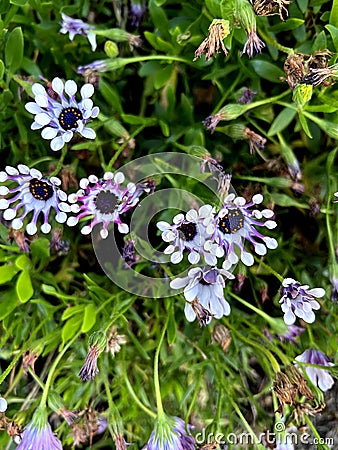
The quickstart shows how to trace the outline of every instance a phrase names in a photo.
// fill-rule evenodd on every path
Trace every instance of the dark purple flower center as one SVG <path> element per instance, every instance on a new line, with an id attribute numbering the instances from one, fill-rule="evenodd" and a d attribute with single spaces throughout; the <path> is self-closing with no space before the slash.
<path id="1" fill-rule="evenodd" d="M 223 234 L 234 234 L 238 231 L 243 228 L 244 224 L 244 217 L 242 213 L 239 209 L 235 209 L 228 212 L 224 217 L 220 218 L 219 219 L 218 223 L 218 227 Z"/>
<path id="2" fill-rule="evenodd" d="M 67 131 L 78 127 L 77 122 L 78 120 L 82 120 L 83 116 L 81 112 L 78 108 L 70 107 L 63 109 L 59 117 L 59 122 L 62 128 Z"/>
<path id="3" fill-rule="evenodd" d="M 100 213 L 104 214 L 108 214 L 113 213 L 115 209 L 118 202 L 118 197 L 114 194 L 112 192 L 106 191 L 101 191 L 96 197 L 95 202 L 96 208 Z"/>
<path id="4" fill-rule="evenodd" d="M 190 223 L 185 223 L 179 226 L 177 229 L 182 236 L 181 237 L 186 241 L 192 241 L 196 235 L 197 233 L 197 229 L 196 224 L 192 223 L 188 222 Z"/>
<path id="5" fill-rule="evenodd" d="M 48 183 L 35 178 L 33 178 L 29 183 L 29 189 L 33 197 L 37 200 L 46 201 L 52 197 L 54 193 L 53 187 L 49 184 Z"/>

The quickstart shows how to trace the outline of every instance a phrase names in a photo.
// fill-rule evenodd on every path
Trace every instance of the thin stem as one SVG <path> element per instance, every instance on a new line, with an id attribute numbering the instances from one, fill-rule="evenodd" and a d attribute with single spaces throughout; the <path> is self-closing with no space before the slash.
<path id="1" fill-rule="evenodd" d="M 154 383 L 156 399 L 157 407 L 157 412 L 158 416 L 160 416 L 164 415 L 163 405 L 162 402 L 160 390 L 159 375 L 159 357 L 160 351 L 164 338 L 167 328 L 169 320 L 169 315 L 168 313 L 166 321 L 163 328 L 159 343 L 156 350 L 155 354 L 154 363 Z"/>
<path id="2" fill-rule="evenodd" d="M 283 277 L 268 265 L 264 262 L 258 258 L 256 258 L 259 264 L 262 266 L 273 275 L 282 283 L 284 279 Z"/>
<path id="3" fill-rule="evenodd" d="M 259 33 L 265 42 L 267 44 L 271 45 L 281 51 L 290 55 L 294 54 L 294 50 L 292 48 L 286 47 L 282 45 L 266 33 L 260 28 L 259 31 Z"/>
<path id="4" fill-rule="evenodd" d="M 56 167 L 52 173 L 51 172 L 50 177 L 55 176 L 61 171 L 63 164 L 65 158 L 67 153 L 67 145 L 64 145 L 62 149 L 61 155 Z"/>
<path id="5" fill-rule="evenodd" d="M 122 152 L 125 148 L 129 141 L 130 141 L 137 135 L 145 128 L 145 125 L 142 125 L 135 131 L 129 137 L 126 141 L 122 143 L 109 162 L 107 167 L 107 171 L 110 171 L 112 168 L 114 164 Z"/>
<path id="6" fill-rule="evenodd" d="M 259 448 L 264 448 L 264 447 L 260 442 L 259 438 L 257 438 L 257 437 L 253 430 L 241 412 L 237 404 L 230 398 L 230 401 L 237 414 L 240 418 L 242 421 L 242 422 L 247 430 L 253 438 L 254 442 L 258 447 Z"/>
<path id="7" fill-rule="evenodd" d="M 77 333 L 70 342 L 66 345 L 64 347 L 56 357 L 54 361 L 49 370 L 46 382 L 42 396 L 40 401 L 40 405 L 41 407 L 45 407 L 47 402 L 48 393 L 51 385 L 54 374 L 55 371 L 61 359 L 70 346 L 74 343 L 80 333 Z"/>
<path id="8" fill-rule="evenodd" d="M 11 371 L 12 369 L 15 365 L 21 356 L 23 352 L 24 351 L 22 351 L 17 354 L 6 369 L 2 374 L 0 377 L 0 385 L 1 385 Z"/>
<path id="9" fill-rule="evenodd" d="M 30 366 L 29 368 L 28 366 L 28 371 L 32 377 L 41 388 L 43 390 L 45 389 L 45 385 L 41 380 L 35 373 Z"/>
<path id="10" fill-rule="evenodd" d="M 133 399 L 139 407 L 151 417 L 154 419 L 157 417 L 156 413 L 155 413 L 145 406 L 139 399 L 135 393 L 134 389 L 133 388 L 130 383 L 125 370 L 124 371 L 124 380 L 126 384 L 128 390 Z"/>

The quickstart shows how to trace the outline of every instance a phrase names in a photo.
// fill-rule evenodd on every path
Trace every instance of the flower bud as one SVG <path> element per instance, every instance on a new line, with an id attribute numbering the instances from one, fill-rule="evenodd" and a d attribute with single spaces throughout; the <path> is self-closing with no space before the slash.
<path id="1" fill-rule="evenodd" d="M 104 46 L 104 50 L 106 54 L 109 58 L 114 58 L 118 56 L 119 52 L 118 46 L 117 46 L 115 42 L 109 40 L 105 42 Z"/>

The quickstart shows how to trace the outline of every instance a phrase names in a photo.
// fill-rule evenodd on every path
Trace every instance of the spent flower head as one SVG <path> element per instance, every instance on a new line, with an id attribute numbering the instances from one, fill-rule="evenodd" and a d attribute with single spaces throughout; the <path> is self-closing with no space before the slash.
<path id="1" fill-rule="evenodd" d="M 94 32 L 94 26 L 88 24 L 79 19 L 74 19 L 70 17 L 63 13 L 61 13 L 62 18 L 60 33 L 65 34 L 69 33 L 69 38 L 72 42 L 76 35 L 81 35 L 86 37 L 91 45 L 93 51 L 95 51 L 97 46 L 96 41 L 96 36 Z"/>
<path id="2" fill-rule="evenodd" d="M 253 195 L 251 202 L 247 202 L 244 197 L 239 197 L 232 193 L 226 197 L 220 210 L 215 216 L 213 224 L 213 232 L 211 238 L 205 243 L 205 249 L 219 258 L 225 257 L 223 264 L 223 269 L 228 269 L 239 260 L 236 249 L 238 249 L 240 254 L 240 258 L 243 264 L 250 267 L 254 262 L 254 258 L 252 254 L 246 251 L 244 244 L 246 240 L 253 245 L 255 253 L 261 256 L 265 255 L 268 249 L 276 249 L 278 245 L 277 241 L 273 238 L 265 236 L 258 231 L 255 227 L 264 227 L 271 230 L 277 226 L 276 222 L 270 219 L 274 216 L 273 210 L 267 209 L 260 210 L 251 208 L 263 202 L 263 196 L 260 194 Z M 259 240 L 264 242 L 257 242 Z"/>
<path id="3" fill-rule="evenodd" d="M 206 267 L 204 268 L 193 268 L 188 271 L 188 276 L 181 278 L 176 278 L 171 281 L 170 286 L 173 289 L 184 289 L 184 296 L 186 300 L 185 309 L 185 315 L 188 321 L 192 322 L 197 318 L 201 327 L 210 323 L 212 317 L 219 319 L 230 314 L 230 306 L 224 296 L 225 278 L 230 279 L 236 278 L 231 273 L 226 270 L 213 267 Z"/>
<path id="4" fill-rule="evenodd" d="M 164 415 L 157 418 L 154 430 L 151 435 L 147 443 L 142 450 L 195 450 L 195 440 L 192 436 L 188 434 L 185 428 L 185 424 L 183 420 L 177 417 L 170 418 Z"/>
<path id="5" fill-rule="evenodd" d="M 99 113 L 99 108 L 93 105 L 91 98 L 94 93 L 94 89 L 93 85 L 88 83 L 82 86 L 80 91 L 81 99 L 78 103 L 75 97 L 78 89 L 77 84 L 72 80 L 67 80 L 64 84 L 61 79 L 57 77 L 53 79 L 51 84 L 52 90 L 48 92 L 45 87 L 38 83 L 34 83 L 32 87 L 35 102 L 28 102 L 25 106 L 26 110 L 35 115 L 31 130 L 42 129 L 41 133 L 42 139 L 51 140 L 50 146 L 53 151 L 59 150 L 72 139 L 75 133 L 79 134 L 83 137 L 89 139 L 95 139 L 96 135 L 94 130 L 86 126 L 87 122 L 92 118 L 96 118 Z"/>
<path id="6" fill-rule="evenodd" d="M 68 218 L 67 223 L 70 227 L 76 225 L 80 219 L 85 219 L 90 220 L 90 224 L 85 226 L 81 230 L 82 234 L 87 235 L 91 233 L 95 225 L 102 224 L 102 228 L 100 231 L 101 238 L 106 239 L 109 233 L 108 226 L 112 223 L 117 223 L 119 232 L 124 234 L 128 233 L 129 229 L 128 225 L 122 222 L 121 215 L 134 207 L 138 202 L 140 197 L 145 190 L 142 185 L 137 185 L 133 183 L 128 183 L 127 187 L 123 188 L 121 186 L 125 179 L 124 175 L 118 172 L 114 174 L 111 172 L 106 172 L 101 180 L 95 174 L 80 180 L 80 189 L 76 194 L 71 194 L 68 198 L 71 205 L 71 211 L 77 215 Z"/>
<path id="7" fill-rule="evenodd" d="M 34 414 L 32 420 L 26 427 L 23 432 L 21 441 L 16 450 L 62 450 L 62 443 L 56 436 L 53 432 L 47 420 L 47 415 L 44 409 L 38 408 Z"/>
<path id="8" fill-rule="evenodd" d="M 222 19 L 214 19 L 209 27 L 209 32 L 207 37 L 200 45 L 195 52 L 195 56 L 194 61 L 199 58 L 204 54 L 206 55 L 205 58 L 207 62 L 214 56 L 222 50 L 227 57 L 228 53 L 223 41 L 230 33 L 229 26 L 229 21 Z"/>
<path id="9" fill-rule="evenodd" d="M 304 364 L 302 366 L 305 370 L 306 374 L 314 385 L 319 387 L 324 392 L 332 388 L 334 383 L 334 379 L 327 370 L 315 367 L 311 367 Z M 299 362 L 313 364 L 325 367 L 329 367 L 334 365 L 324 353 L 318 350 L 312 349 L 308 349 L 294 359 Z"/>
<path id="10" fill-rule="evenodd" d="M 25 227 L 28 234 L 33 235 L 37 232 L 37 223 L 40 216 L 43 216 L 43 223 L 40 228 L 43 233 L 50 233 L 51 227 L 49 222 L 51 210 L 55 210 L 55 220 L 60 223 L 64 223 L 67 218 L 66 213 L 70 211 L 70 206 L 66 203 L 67 197 L 66 193 L 59 189 L 61 183 L 60 179 L 56 177 L 44 178 L 39 170 L 33 168 L 31 169 L 25 165 L 19 164 L 17 168 L 6 166 L 5 171 L 0 172 L 0 183 L 11 182 L 17 184 L 14 187 L 0 186 L 0 193 L 3 197 L 0 201 L 0 209 L 4 211 L 3 216 L 5 220 L 11 221 L 11 225 L 13 229 L 18 230 L 24 226 L 25 220 L 32 213 L 30 221 Z"/>
<path id="11" fill-rule="evenodd" d="M 309 285 L 303 285 L 291 278 L 287 278 L 282 281 L 281 298 L 279 302 L 281 304 L 281 308 L 284 313 L 284 320 L 287 325 L 293 325 L 296 319 L 296 316 L 308 323 L 313 323 L 315 320 L 315 315 L 313 310 L 320 310 L 320 304 L 314 299 L 323 297 L 326 291 L 322 288 L 317 288 L 309 289 Z"/>
<path id="12" fill-rule="evenodd" d="M 83 366 L 81 369 L 79 374 L 81 381 L 93 381 L 95 377 L 99 372 L 97 365 L 97 360 L 99 356 L 106 348 L 107 340 L 105 333 L 100 331 L 98 331 L 91 334 L 88 344 L 88 350 L 86 358 Z"/>

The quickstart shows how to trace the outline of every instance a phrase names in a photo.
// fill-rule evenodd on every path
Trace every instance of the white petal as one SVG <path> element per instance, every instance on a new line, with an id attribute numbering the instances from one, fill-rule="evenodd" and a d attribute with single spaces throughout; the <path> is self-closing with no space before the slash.
<path id="1" fill-rule="evenodd" d="M 55 219 L 58 223 L 62 223 L 66 222 L 67 218 L 67 216 L 65 212 L 61 212 L 57 214 L 56 213 Z"/>
<path id="2" fill-rule="evenodd" d="M 73 80 L 67 80 L 65 83 L 65 92 L 71 97 L 75 95 L 77 91 L 77 86 L 75 81 Z"/>
<path id="3" fill-rule="evenodd" d="M 3 182 L 7 180 L 8 179 L 8 175 L 5 171 L 1 171 L 0 174 L 0 182 Z"/>
<path id="4" fill-rule="evenodd" d="M 100 231 L 100 237 L 101 235 L 102 239 L 106 239 L 108 237 L 108 233 L 109 234 L 107 229 L 103 228 Z"/>
<path id="5" fill-rule="evenodd" d="M 98 177 L 95 175 L 89 175 L 88 178 L 89 182 L 94 184 L 98 182 Z"/>
<path id="6" fill-rule="evenodd" d="M 61 79 L 57 77 L 53 79 L 52 84 L 52 88 L 54 91 L 60 95 L 62 95 L 64 90 L 64 85 Z"/>
<path id="7" fill-rule="evenodd" d="M 17 167 L 21 174 L 29 174 L 30 172 L 30 171 L 29 167 L 23 164 L 19 164 Z"/>
<path id="8" fill-rule="evenodd" d="M 12 221 L 12 225 L 11 223 L 13 229 L 18 230 L 18 229 L 22 228 L 23 224 L 22 220 L 18 218 Z"/>
<path id="9" fill-rule="evenodd" d="M 243 206 L 247 203 L 246 202 L 245 198 L 241 197 L 236 197 L 238 198 L 234 199 L 234 204 L 237 206 Z"/>
<path id="10" fill-rule="evenodd" d="M 78 218 L 76 217 L 69 217 L 67 221 L 67 225 L 69 226 L 73 226 L 77 225 L 78 221 Z"/>
<path id="11" fill-rule="evenodd" d="M 263 196 L 261 194 L 257 194 L 252 197 L 252 200 L 255 204 L 259 204 L 263 202 Z"/>
<path id="12" fill-rule="evenodd" d="M 42 126 L 44 126 L 50 123 L 51 120 L 48 114 L 43 112 L 38 114 L 34 118 L 36 122 Z"/>
<path id="13" fill-rule="evenodd" d="M 175 247 L 174 245 L 170 245 L 164 250 L 164 254 L 171 254 L 175 251 Z"/>
<path id="14" fill-rule="evenodd" d="M 255 251 L 258 255 L 262 256 L 266 254 L 267 253 L 267 249 L 266 249 L 265 245 L 261 244 L 256 244 L 255 247 Z"/>
<path id="15" fill-rule="evenodd" d="M 42 177 L 42 173 L 37 169 L 34 168 L 30 169 L 30 175 L 34 178 L 41 179 Z"/>
<path id="16" fill-rule="evenodd" d="M 278 247 L 278 243 L 276 239 L 268 237 L 264 237 L 263 240 L 268 248 L 271 249 L 276 249 Z"/>
<path id="17" fill-rule="evenodd" d="M 48 234 L 51 230 L 51 225 L 49 223 L 45 223 L 40 227 L 41 231 L 45 234 Z"/>
<path id="18" fill-rule="evenodd" d="M 45 127 L 41 132 L 42 139 L 43 138 L 49 140 L 55 138 L 57 135 L 58 134 L 58 130 L 54 128 L 50 127 Z"/>
<path id="19" fill-rule="evenodd" d="M 16 215 L 16 211 L 12 209 L 6 209 L 3 214 L 3 218 L 8 221 L 14 219 L 14 218 Z M 1 207 L 0 209 L 2 209 Z"/>
<path id="20" fill-rule="evenodd" d="M 87 117 L 88 119 L 91 115 L 91 111 L 93 107 L 93 101 L 91 99 L 87 98 L 81 102 L 82 109 L 83 107 L 85 110 L 89 110 L 89 116 Z"/>
<path id="21" fill-rule="evenodd" d="M 196 315 L 194 311 L 189 302 L 186 302 L 184 311 L 185 313 L 186 318 L 189 322 L 193 322 L 196 318 Z"/>
<path id="22" fill-rule="evenodd" d="M 170 259 L 173 264 L 177 264 L 181 262 L 183 258 L 183 254 L 181 252 L 177 251 L 172 254 Z"/>
<path id="23" fill-rule="evenodd" d="M 94 130 L 90 128 L 86 127 L 79 133 L 82 135 L 82 136 L 88 139 L 94 139 L 96 138 L 96 134 Z"/>
<path id="24" fill-rule="evenodd" d="M 199 262 L 200 258 L 200 257 L 199 253 L 195 252 L 191 252 L 188 256 L 188 259 L 191 264 L 197 264 Z"/>
<path id="25" fill-rule="evenodd" d="M 34 102 L 27 102 L 29 103 L 25 104 L 25 109 L 32 114 L 36 115 L 37 114 L 42 112 L 40 107 Z"/>
<path id="26" fill-rule="evenodd" d="M 170 226 L 170 224 L 164 221 L 160 221 L 156 223 L 157 228 L 161 231 L 164 231 L 168 229 Z"/>
<path id="27" fill-rule="evenodd" d="M 95 51 L 97 46 L 96 41 L 96 37 L 95 33 L 91 32 L 87 32 L 87 37 L 89 42 L 90 42 L 92 49 L 93 53 Z"/>
<path id="28" fill-rule="evenodd" d="M 64 142 L 67 143 L 71 141 L 69 140 L 71 140 L 73 136 L 73 132 L 70 130 L 66 131 L 65 131 L 62 136 L 61 136 Z"/>
<path id="29" fill-rule="evenodd" d="M 46 95 L 44 94 L 39 94 L 35 96 L 35 101 L 38 106 L 42 108 L 47 108 L 48 106 L 48 99 Z"/>
<path id="30" fill-rule="evenodd" d="M 114 182 L 118 184 L 122 184 L 124 182 L 125 178 L 124 174 L 120 172 L 117 172 L 114 177 Z"/>
<path id="31" fill-rule="evenodd" d="M 121 223 L 123 224 L 118 224 L 118 228 L 119 232 L 123 234 L 127 234 L 129 232 L 129 228 L 127 224 L 125 224 Z"/>
<path id="32" fill-rule="evenodd" d="M 320 298 L 324 296 L 325 294 L 325 290 L 322 288 L 313 288 L 308 291 L 309 294 L 317 298 Z"/>
<path id="33" fill-rule="evenodd" d="M 292 311 L 290 307 L 285 313 L 284 316 L 284 321 L 286 325 L 291 325 L 295 323 L 296 317 Z"/>
<path id="34" fill-rule="evenodd" d="M 81 229 L 81 233 L 85 235 L 89 235 L 90 234 L 92 230 L 91 226 L 85 226 Z"/>
<path id="35" fill-rule="evenodd" d="M 320 372 L 318 375 L 318 387 L 324 392 L 332 388 L 334 384 L 334 380 L 332 376 L 327 371 L 318 369 Z"/>
<path id="36" fill-rule="evenodd" d="M 241 261 L 247 266 L 251 266 L 254 264 L 254 260 L 253 255 L 247 252 L 242 252 L 241 255 Z"/>
<path id="37" fill-rule="evenodd" d="M 275 221 L 269 220 L 265 222 L 264 225 L 266 228 L 270 229 L 274 229 L 277 225 L 277 223 Z"/>
<path id="38" fill-rule="evenodd" d="M 6 195 L 10 192 L 9 191 L 8 187 L 4 186 L 0 186 L 0 195 Z"/>
<path id="39" fill-rule="evenodd" d="M 192 209 L 193 210 L 188 211 L 186 215 L 186 220 L 190 221 L 191 222 L 196 222 L 198 217 L 198 215 L 197 211 Z"/>
<path id="40" fill-rule="evenodd" d="M 83 99 L 91 97 L 94 93 L 94 88 L 92 84 L 86 83 L 88 84 L 83 85 L 80 92 Z"/>
<path id="41" fill-rule="evenodd" d="M 29 235 L 33 235 L 37 233 L 37 228 L 35 223 L 29 223 L 28 225 L 27 223 L 26 230 Z"/>
<path id="42" fill-rule="evenodd" d="M 99 107 L 95 106 L 92 110 L 91 114 L 91 118 L 96 118 L 98 115 L 100 111 Z"/>
<path id="43" fill-rule="evenodd" d="M 184 215 L 181 213 L 177 214 L 175 217 L 174 215 L 173 222 L 175 224 L 177 224 L 183 221 L 184 219 Z"/>
<path id="44" fill-rule="evenodd" d="M 173 279 L 170 283 L 170 287 L 173 289 L 181 289 L 185 287 L 187 285 L 188 281 L 188 277 L 183 277 L 185 278 L 179 278 Z"/>
<path id="45" fill-rule="evenodd" d="M 64 145 L 64 141 L 61 136 L 58 136 L 51 140 L 50 146 L 53 151 L 57 151 L 61 149 Z"/>

